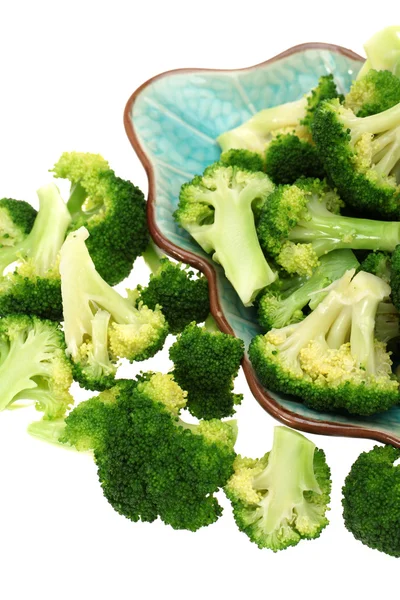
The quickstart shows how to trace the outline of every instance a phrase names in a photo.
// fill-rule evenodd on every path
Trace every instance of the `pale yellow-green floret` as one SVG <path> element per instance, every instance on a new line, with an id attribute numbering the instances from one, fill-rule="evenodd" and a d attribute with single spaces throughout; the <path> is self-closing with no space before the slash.
<path id="1" fill-rule="evenodd" d="M 109 337 L 110 347 L 112 355 L 115 359 L 119 357 L 127 358 L 133 360 L 149 349 L 154 344 L 156 344 L 166 327 L 165 317 L 158 306 L 153 311 L 144 305 L 139 305 L 138 309 L 131 308 L 135 311 L 135 322 L 127 324 L 120 324 L 112 322 L 109 328 Z"/>
<path id="2" fill-rule="evenodd" d="M 289 273 L 296 273 L 301 276 L 311 276 L 314 270 L 319 264 L 319 260 L 317 255 L 311 244 L 302 244 L 304 243 L 294 244 L 293 242 L 287 241 L 283 246 L 279 254 L 278 259 L 279 264 Z"/>
<path id="3" fill-rule="evenodd" d="M 218 419 L 213 419 L 209 420 L 204 420 L 200 421 L 196 428 L 195 433 L 202 435 L 211 443 L 215 443 L 233 447 L 236 441 L 238 430 L 236 420 L 222 421 Z"/>
<path id="4" fill-rule="evenodd" d="M 155 402 L 160 402 L 165 405 L 169 412 L 175 415 L 179 414 L 180 410 L 186 406 L 187 398 L 187 392 L 181 389 L 179 385 L 174 380 L 172 374 L 156 373 L 147 381 L 139 383 L 137 387 L 139 391 L 144 393 Z"/>
<path id="5" fill-rule="evenodd" d="M 254 488 L 253 483 L 254 478 L 261 473 L 267 467 L 269 452 L 265 456 L 260 459 L 254 459 L 243 457 L 239 455 L 235 458 L 234 465 L 234 473 L 228 481 L 225 487 L 229 495 L 234 496 L 236 500 L 242 502 L 247 505 L 257 505 L 262 499 L 264 494 Z"/>
<path id="6" fill-rule="evenodd" d="M 55 262 L 46 272 L 42 273 L 38 273 L 38 267 L 32 259 L 21 260 L 17 268 L 18 274 L 22 277 L 27 278 L 33 281 L 37 280 L 39 276 L 43 279 L 57 279 L 60 277 L 59 268 L 60 259 L 59 254 Z M 5 277 L 7 278 L 7 274 Z"/>
<path id="7" fill-rule="evenodd" d="M 93 343 L 90 340 L 81 344 L 78 348 L 76 353 L 73 358 L 75 363 L 80 364 L 85 367 L 90 369 L 92 377 L 99 378 L 105 374 L 114 374 L 116 369 L 115 364 L 107 360 L 107 362 L 100 362 L 99 359 L 98 352 L 95 358 L 95 351 Z"/>
<path id="8" fill-rule="evenodd" d="M 353 156 L 353 162 L 356 169 L 362 173 L 366 173 L 370 170 L 372 161 L 373 154 L 373 150 L 372 145 L 373 135 L 369 133 L 363 133 L 360 138 L 356 143 L 354 147 L 355 152 Z"/>
<path id="9" fill-rule="evenodd" d="M 85 188 L 89 194 L 94 193 L 98 187 L 98 172 L 109 170 L 109 164 L 101 155 L 88 153 L 76 152 L 64 152 L 52 170 L 56 178 L 68 179 L 73 183 L 77 183 L 83 181 Z"/>

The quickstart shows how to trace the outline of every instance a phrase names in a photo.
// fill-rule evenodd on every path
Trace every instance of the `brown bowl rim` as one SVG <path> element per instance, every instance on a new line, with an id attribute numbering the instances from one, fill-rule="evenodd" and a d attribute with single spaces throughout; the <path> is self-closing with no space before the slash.
<path id="1" fill-rule="evenodd" d="M 219 302 L 216 280 L 216 273 L 211 264 L 201 257 L 177 246 L 165 238 L 157 226 L 155 219 L 155 179 L 152 163 L 143 149 L 136 134 L 134 126 L 130 117 L 134 103 L 142 91 L 155 81 L 172 74 L 185 73 L 213 72 L 228 73 L 234 71 L 249 71 L 297 53 L 311 49 L 322 49 L 332 51 L 358 61 L 365 61 L 362 57 L 351 50 L 338 45 L 319 42 L 310 42 L 294 46 L 265 61 L 252 66 L 239 69 L 217 69 L 185 68 L 170 70 L 159 74 L 149 79 L 136 89 L 127 101 L 124 112 L 124 124 L 127 135 L 133 148 L 147 173 L 149 189 L 148 193 L 147 212 L 148 223 L 151 235 L 157 245 L 175 259 L 191 265 L 205 274 L 209 282 L 210 298 L 210 310 L 222 331 L 234 335 L 233 331 L 224 315 Z M 384 443 L 400 446 L 400 439 L 389 433 L 351 424 L 340 424 L 303 417 L 283 407 L 272 397 L 268 393 L 258 380 L 249 360 L 246 356 L 242 363 L 246 379 L 253 395 L 265 411 L 279 421 L 288 426 L 309 433 L 349 437 L 369 438 Z"/>

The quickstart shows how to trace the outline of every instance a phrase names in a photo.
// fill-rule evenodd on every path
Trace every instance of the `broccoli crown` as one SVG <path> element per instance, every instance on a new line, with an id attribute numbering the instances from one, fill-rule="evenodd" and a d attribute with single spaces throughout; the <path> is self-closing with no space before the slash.
<path id="1" fill-rule="evenodd" d="M 190 182 L 182 185 L 178 209 L 174 214 L 175 220 L 190 233 L 200 246 L 208 253 L 212 253 L 213 259 L 223 267 L 226 276 L 233 286 L 244 305 L 251 305 L 260 290 L 269 285 L 276 278 L 264 256 L 257 238 L 253 206 L 264 202 L 273 189 L 273 184 L 264 173 L 242 170 L 237 167 L 226 167 L 217 162 L 206 169 L 202 177 L 197 176 Z"/>
<path id="2" fill-rule="evenodd" d="M 39 211 L 30 233 L 17 243 L 11 246 L 4 246 L 0 248 L 0 316 L 17 313 L 34 314 L 45 319 L 62 320 L 61 286 L 58 266 L 59 252 L 64 240 L 66 232 L 70 222 L 70 216 L 57 188 L 53 183 L 38 189 L 39 203 Z M 14 271 L 3 274 L 6 268 L 16 262 Z"/>
<path id="3" fill-rule="evenodd" d="M 400 240 L 400 224 L 396 222 L 387 222 L 341 216 L 337 214 L 343 203 L 335 192 L 328 187 L 325 181 L 305 178 L 298 180 L 295 184 L 277 187 L 262 210 L 257 229 L 261 245 L 266 252 L 271 254 L 281 266 L 289 272 L 310 276 L 313 270 L 319 264 L 319 257 L 335 249 L 343 248 L 393 251 Z"/>
<path id="4" fill-rule="evenodd" d="M 63 416 L 68 407 L 72 404 L 73 400 L 68 390 L 72 382 L 72 372 L 70 363 L 65 354 L 65 344 L 63 334 L 58 325 L 50 321 L 42 320 L 35 316 L 17 315 L 11 315 L 0 320 L 0 379 L 2 391 L 0 397 L 0 410 L 4 410 L 18 400 L 33 400 L 37 409 L 43 412 L 46 419 L 53 419 Z"/>
<path id="5" fill-rule="evenodd" d="M 89 232 L 83 227 L 69 234 L 61 250 L 60 266 L 64 319 L 64 327 L 68 353 L 76 365 L 74 373 L 79 382 L 90 389 L 104 389 L 112 384 L 115 371 L 115 363 L 119 357 L 131 360 L 144 360 L 154 355 L 163 346 L 168 330 L 165 319 L 159 307 L 153 310 L 141 305 L 137 308 L 104 281 L 96 270 L 85 243 Z"/>
<path id="6" fill-rule="evenodd" d="M 390 269 L 390 283 L 393 303 L 397 310 L 400 310 L 400 244 L 394 251 L 391 258 Z"/>
<path id="7" fill-rule="evenodd" d="M 352 269 L 332 284 L 326 296 L 303 321 L 278 329 L 273 329 L 265 335 L 256 336 L 250 344 L 249 353 L 250 359 L 261 382 L 272 391 L 287 393 L 299 397 L 309 407 L 323 411 L 346 411 L 353 414 L 370 415 L 389 408 L 398 402 L 398 382 L 391 372 L 392 361 L 384 343 L 376 340 L 374 335 L 375 317 L 379 303 L 390 295 L 390 288 L 384 281 L 369 273 L 359 272 L 355 277 Z"/>
<path id="8" fill-rule="evenodd" d="M 326 462 L 324 452 L 316 448 L 312 442 L 299 433 L 284 427 L 275 427 L 272 450 L 260 459 L 250 459 L 237 456 L 234 463 L 234 472 L 224 489 L 233 506 L 234 517 L 239 529 L 261 548 L 268 548 L 275 552 L 297 544 L 303 539 L 313 539 L 318 537 L 329 522 L 325 515 L 329 504 L 331 487 L 330 470 Z"/>
<path id="9" fill-rule="evenodd" d="M 374 115 L 366 117 L 357 117 L 351 110 L 340 105 L 337 100 L 323 101 L 316 111 L 312 131 L 317 148 L 327 173 L 346 204 L 362 212 L 387 219 L 398 219 L 400 212 L 400 189 L 398 184 L 400 153 L 400 146 L 397 142 L 400 124 L 400 104 Z"/>
<path id="10" fill-rule="evenodd" d="M 32 206 L 26 202 L 3 197 L 0 201 L 0 247 L 13 246 L 20 243 L 30 232 L 38 212 Z"/>
<path id="11" fill-rule="evenodd" d="M 174 378 L 182 388 L 188 392 L 187 407 L 192 414 L 198 418 L 209 419 L 228 417 L 234 413 L 234 407 L 242 401 L 242 395 L 233 394 L 234 380 L 237 376 L 244 351 L 244 344 L 240 339 L 217 330 L 211 331 L 192 323 L 187 326 L 174 344 L 170 347 L 169 355 L 174 364 Z"/>
<path id="12" fill-rule="evenodd" d="M 382 279 L 388 283 L 390 283 L 391 275 L 391 255 L 387 252 L 381 252 L 370 252 L 367 256 L 361 263 L 359 269 L 366 272 L 371 273 Z"/>
<path id="13" fill-rule="evenodd" d="M 267 174 L 275 184 L 289 184 L 293 183 L 302 176 L 308 177 L 321 178 L 325 178 L 325 172 L 316 149 L 309 141 L 300 139 L 297 135 L 291 133 L 283 135 L 280 135 L 268 144 L 265 155 L 265 161 L 266 165 L 265 170 Z"/>
<path id="14" fill-rule="evenodd" d="M 343 96 L 338 93 L 334 79 L 333 74 L 332 74 L 319 77 L 318 85 L 308 94 L 307 99 L 306 116 L 302 119 L 301 123 L 310 129 L 312 125 L 316 109 L 322 101 L 335 98 L 338 98 L 339 101 L 343 101 Z"/>
<path id="15" fill-rule="evenodd" d="M 71 182 L 71 193 L 68 206 L 72 216 L 71 230 L 75 230 L 83 226 L 91 233 L 87 243 L 90 254 L 98 272 L 111 285 L 116 285 L 129 275 L 134 261 L 146 248 L 149 238 L 146 217 L 146 202 L 141 190 L 128 181 L 118 178 L 101 156 L 87 153 L 72 152 L 64 153 L 53 168 L 55 177 L 67 179 Z"/>
<path id="16" fill-rule="evenodd" d="M 239 149 L 233 148 L 222 153 L 220 159 L 221 163 L 225 166 L 233 166 L 250 171 L 265 171 L 263 157 L 259 153 L 244 149 Z"/>
<path id="17" fill-rule="evenodd" d="M 158 517 L 176 529 L 187 529 L 193 531 L 215 522 L 223 511 L 213 494 L 224 485 L 233 472 L 235 429 L 229 422 L 211 421 L 207 424 L 187 425 L 178 418 L 179 410 L 185 406 L 186 395 L 173 380 L 171 375 L 164 375 L 157 373 L 143 377 L 138 381 L 119 380 L 113 401 L 102 405 L 102 394 L 109 396 L 110 391 L 106 391 L 87 403 L 82 403 L 67 418 L 63 440 L 75 444 L 81 444 L 83 449 L 93 448 L 99 477 L 105 497 L 117 512 L 133 521 L 153 521 Z"/>
<path id="18" fill-rule="evenodd" d="M 268 288 L 259 300 L 257 316 L 260 325 L 267 331 L 273 328 L 281 328 L 289 324 L 298 322 L 304 318 L 303 310 L 308 304 L 313 310 L 322 299 L 324 295 L 322 290 L 339 278 L 343 276 L 346 271 L 358 267 L 359 263 L 351 250 L 335 250 L 321 257 L 319 266 L 315 269 L 310 278 L 293 278 L 294 285 L 281 290 L 277 285 L 275 289 Z"/>
<path id="19" fill-rule="evenodd" d="M 187 267 L 182 268 L 182 264 L 175 264 L 163 257 L 159 262 L 159 266 L 151 276 L 147 287 L 137 286 L 136 306 L 142 304 L 153 310 L 159 305 L 167 321 L 170 333 L 175 335 L 181 332 L 191 321 L 204 322 L 209 313 L 208 280 L 202 275 L 194 279 L 194 272 Z"/>
<path id="20" fill-rule="evenodd" d="M 389 71 L 378 71 L 370 69 L 365 76 L 354 81 L 349 92 L 345 98 L 345 107 L 351 109 L 357 117 L 365 117 L 379 113 L 388 109 L 400 102 L 400 79 L 394 75 Z"/>
<path id="21" fill-rule="evenodd" d="M 353 534 L 355 538 L 371 548 L 375 549 L 395 557 L 400 557 L 400 466 L 394 466 L 394 462 L 400 458 L 400 450 L 391 446 L 375 446 L 371 451 L 361 453 L 355 462 L 346 478 L 342 489 L 343 495 L 343 515 L 346 528 Z"/>

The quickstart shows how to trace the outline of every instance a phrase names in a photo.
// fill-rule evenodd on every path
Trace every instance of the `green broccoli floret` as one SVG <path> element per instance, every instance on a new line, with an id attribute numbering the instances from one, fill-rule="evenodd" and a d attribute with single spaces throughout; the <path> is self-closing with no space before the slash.
<path id="1" fill-rule="evenodd" d="M 400 244 L 394 251 L 391 258 L 390 269 L 390 283 L 392 294 L 392 298 L 394 306 L 400 311 Z"/>
<path id="2" fill-rule="evenodd" d="M 362 261 L 360 265 L 359 270 L 374 274 L 382 279 L 388 283 L 390 283 L 391 275 L 391 257 L 390 253 L 386 252 L 370 252 L 366 258 Z"/>
<path id="3" fill-rule="evenodd" d="M 359 263 L 351 250 L 335 250 L 321 257 L 319 266 L 314 271 L 309 279 L 299 278 L 298 285 L 294 289 L 290 287 L 286 290 L 268 288 L 259 300 L 257 317 L 260 325 L 267 331 L 273 328 L 281 328 L 292 323 L 298 322 L 304 318 L 303 310 L 308 304 L 313 310 L 324 297 L 322 290 L 344 275 L 346 271 L 358 267 Z"/>
<path id="4" fill-rule="evenodd" d="M 0 319 L 0 384 L 1 388 L 0 397 L 0 410 L 4 410 L 20 400 L 34 400 L 37 410 L 44 412 L 45 419 L 53 419 L 63 416 L 67 409 L 74 401 L 68 391 L 72 383 L 72 372 L 70 363 L 65 354 L 65 344 L 63 335 L 58 324 L 50 321 L 24 315 L 12 315 Z"/>
<path id="5" fill-rule="evenodd" d="M 192 414 L 198 418 L 205 419 L 218 419 L 232 415 L 235 411 L 235 406 L 242 401 L 243 395 L 233 394 L 234 380 L 238 373 L 244 352 L 244 346 L 242 340 L 233 336 L 220 332 L 214 320 L 210 317 L 203 328 L 193 323 L 187 326 L 174 344 L 170 347 L 169 355 L 174 364 L 174 378 L 183 389 L 188 392 L 187 407 Z"/>
<path id="6" fill-rule="evenodd" d="M 259 153 L 244 149 L 239 149 L 233 148 L 222 153 L 219 160 L 226 166 L 233 166 L 250 171 L 265 171 L 265 166 L 263 158 Z"/>
<path id="7" fill-rule="evenodd" d="M 204 322 L 210 311 L 207 279 L 202 275 L 194 278 L 194 272 L 186 266 L 182 267 L 180 263 L 175 264 L 160 254 L 151 242 L 143 255 L 146 263 L 152 271 L 147 288 L 140 285 L 136 288 L 136 307 L 142 304 L 153 310 L 159 305 L 167 321 L 169 328 L 169 332 L 175 335 L 180 332 L 190 323 L 194 321 L 198 323 Z"/>
<path id="8" fill-rule="evenodd" d="M 262 384 L 272 391 L 292 394 L 302 399 L 307 406 L 320 411 L 346 411 L 351 414 L 368 415 L 388 409 L 398 402 L 398 383 L 391 371 L 392 362 L 384 344 L 374 338 L 375 316 L 379 303 L 390 295 L 390 288 L 384 281 L 369 273 L 360 272 L 353 278 L 355 270 L 350 270 L 340 279 L 333 283 L 329 292 L 316 308 L 301 322 L 278 329 L 273 329 L 265 335 L 258 335 L 252 340 L 249 350 L 250 359 Z"/>
<path id="9" fill-rule="evenodd" d="M 325 178 L 325 172 L 317 150 L 313 144 L 306 140 L 300 139 L 296 134 L 290 134 L 280 135 L 270 142 L 267 147 L 265 157 L 265 171 L 275 184 L 287 184 L 294 183 L 298 178 L 303 176 L 308 177 Z"/>
<path id="10" fill-rule="evenodd" d="M 356 117 L 352 110 L 344 107 L 336 100 L 329 100 L 322 103 L 316 111 L 312 133 L 326 171 L 344 201 L 359 212 L 380 216 L 387 219 L 398 219 L 400 214 L 400 145 L 397 140 L 400 132 L 400 104 L 374 115 L 366 117 Z"/>
<path id="11" fill-rule="evenodd" d="M 128 181 L 118 178 L 101 156 L 88 153 L 71 152 L 63 154 L 52 170 L 55 177 L 67 179 L 71 182 L 71 191 L 67 206 L 72 216 L 71 230 L 75 230 L 82 226 L 86 227 L 91 235 L 88 241 L 89 252 L 98 272 L 111 285 L 116 285 L 129 275 L 134 261 L 145 249 L 149 240 L 146 217 L 146 202 L 141 190 Z"/>
<path id="12" fill-rule="evenodd" d="M 318 81 L 318 85 L 307 95 L 307 105 L 305 117 L 302 119 L 301 124 L 305 126 L 310 130 L 311 130 L 315 112 L 322 101 L 329 99 L 337 98 L 341 103 L 344 99 L 343 95 L 339 94 L 334 80 L 333 74 L 328 74 L 330 75 L 321 76 Z"/>
<path id="13" fill-rule="evenodd" d="M 400 26 L 390 26 L 374 34 L 364 45 L 364 49 L 367 55 L 367 59 L 358 74 L 357 79 L 363 78 L 367 74 L 370 69 L 379 70 L 387 70 L 400 78 Z"/>
<path id="14" fill-rule="evenodd" d="M 361 453 L 355 462 L 346 478 L 342 491 L 343 516 L 346 528 L 352 533 L 355 538 L 369 547 L 380 551 L 392 556 L 400 557 L 400 465 L 393 465 L 400 457 L 400 449 L 388 446 L 375 446 L 371 451 Z"/>
<path id="15" fill-rule="evenodd" d="M 271 195 L 262 209 L 257 229 L 261 245 L 264 251 L 272 255 L 279 264 L 290 273 L 310 276 L 313 270 L 319 263 L 319 257 L 335 249 L 345 248 L 356 249 L 393 251 L 400 242 L 400 223 L 378 221 L 337 215 L 342 203 L 336 192 L 327 187 L 326 181 L 303 179 L 297 181 L 294 185 L 280 186 Z"/>
<path id="16" fill-rule="evenodd" d="M 253 208 L 263 203 L 273 189 L 273 184 L 264 173 L 247 171 L 234 167 L 224 167 L 218 162 L 205 169 L 203 176 L 197 176 L 190 182 L 182 185 L 178 209 L 174 214 L 175 220 L 190 233 L 200 246 L 208 253 L 212 253 L 213 259 L 223 267 L 226 276 L 233 286 L 244 305 L 251 305 L 260 290 L 272 283 L 276 277 L 263 255 L 257 236 Z"/>
<path id="17" fill-rule="evenodd" d="M 388 109 L 400 102 L 400 78 L 395 76 L 389 71 L 383 71 L 369 70 L 367 74 L 363 77 L 354 81 L 349 92 L 345 98 L 344 106 L 350 109 L 359 117 L 365 117 L 379 113 Z"/>
<path id="18" fill-rule="evenodd" d="M 0 201 L 0 248 L 12 246 L 20 244 L 30 232 L 32 228 L 38 212 L 27 202 L 3 197 Z"/>
<path id="19" fill-rule="evenodd" d="M 145 306 L 135 307 L 128 298 L 124 298 L 104 281 L 96 270 L 85 243 L 89 235 L 87 230 L 83 227 L 69 234 L 61 250 L 60 266 L 62 295 L 64 316 L 64 328 L 68 354 L 74 363 L 74 378 L 87 389 L 102 390 L 113 386 L 118 358 L 141 361 L 151 357 L 163 346 L 168 330 L 165 318 L 158 306 L 154 311 Z"/>
<path id="20" fill-rule="evenodd" d="M 53 320 L 62 320 L 62 312 L 60 278 L 58 266 L 59 252 L 71 219 L 65 204 L 60 195 L 58 188 L 53 183 L 38 189 L 39 205 L 39 211 L 29 234 L 18 242 L 11 246 L 3 245 L 0 249 L 0 316 L 17 313 L 30 314 Z M 10 272 L 4 273 L 15 262 L 17 266 Z"/>
<path id="21" fill-rule="evenodd" d="M 235 520 L 239 528 L 243 532 L 260 548 L 267 548 L 276 552 L 297 544 L 303 539 L 317 539 L 329 522 L 325 515 L 329 504 L 331 487 L 330 470 L 326 462 L 324 452 L 320 450 L 309 440 L 299 433 L 284 427 L 275 427 L 272 450 L 260 459 L 251 459 L 237 456 L 234 465 L 234 473 L 225 487 L 226 494 L 231 501 Z"/>
<path id="22" fill-rule="evenodd" d="M 144 375 L 137 381 L 119 380 L 115 388 L 79 405 L 66 419 L 66 425 L 61 439 L 83 450 L 93 449 L 98 471 L 98 475 L 105 497 L 117 512 L 135 522 L 139 520 L 151 522 L 158 517 L 176 529 L 187 529 L 193 531 L 215 522 L 223 511 L 213 494 L 224 485 L 233 472 L 234 448 L 237 432 L 234 422 L 208 421 L 195 425 L 184 423 L 179 417 L 179 412 L 186 404 L 186 394 L 173 380 L 172 376 L 157 373 Z"/>

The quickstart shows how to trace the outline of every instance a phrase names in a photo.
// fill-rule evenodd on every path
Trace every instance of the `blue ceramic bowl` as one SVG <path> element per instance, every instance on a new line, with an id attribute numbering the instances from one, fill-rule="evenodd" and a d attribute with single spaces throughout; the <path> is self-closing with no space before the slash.
<path id="1" fill-rule="evenodd" d="M 202 69 L 182 69 L 161 74 L 144 83 L 130 98 L 125 109 L 125 126 L 129 139 L 147 171 L 149 182 L 148 213 L 149 228 L 156 243 L 174 258 L 191 264 L 205 273 L 209 279 L 211 310 L 222 330 L 242 338 L 247 347 L 253 336 L 260 332 L 253 309 L 244 307 L 219 266 L 212 262 L 192 238 L 175 223 L 172 214 L 176 208 L 181 185 L 219 158 L 220 150 L 215 140 L 218 135 L 241 124 L 261 109 L 299 99 L 317 84 L 319 76 L 333 72 L 340 92 L 345 92 L 364 61 L 361 57 L 342 47 L 318 43 L 299 45 L 261 64 L 245 69 L 226 71 Z M 308 432 L 371 438 L 400 446 L 400 407 L 366 419 L 317 412 L 286 396 L 268 391 L 259 382 L 247 358 L 242 362 L 246 378 L 255 397 L 268 412 L 289 426 Z"/>

